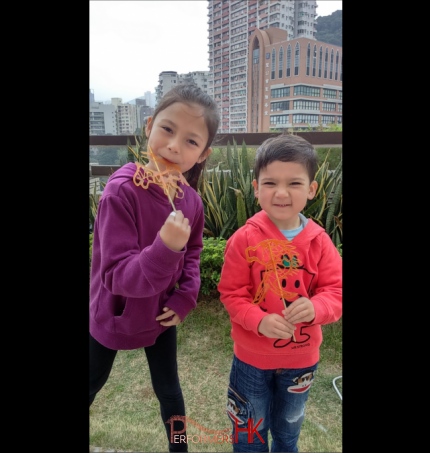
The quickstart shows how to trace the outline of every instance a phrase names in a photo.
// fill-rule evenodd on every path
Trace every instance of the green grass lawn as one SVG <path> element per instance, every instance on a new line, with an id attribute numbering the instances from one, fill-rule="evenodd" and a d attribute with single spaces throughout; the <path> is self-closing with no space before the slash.
<path id="1" fill-rule="evenodd" d="M 232 341 L 230 337 L 230 324 L 228 314 L 218 299 L 200 300 L 197 307 L 178 328 L 178 365 L 187 413 L 187 434 L 195 440 L 188 447 L 189 452 L 232 452 L 232 445 L 226 442 L 210 443 L 201 440 L 211 432 L 231 431 L 231 423 L 225 411 L 228 380 L 232 356 Z M 165 433 L 159 413 L 159 405 L 152 388 L 144 350 L 118 352 L 109 380 L 97 396 L 90 410 L 90 445 L 93 452 L 97 447 L 110 451 L 161 452 L 168 451 Z M 300 452 L 342 452 L 342 401 L 333 384 L 333 380 L 342 375 L 342 319 L 334 324 L 323 326 L 324 339 L 316 378 L 310 392 L 305 419 L 299 441 Z M 342 378 L 334 383 L 342 396 Z"/>

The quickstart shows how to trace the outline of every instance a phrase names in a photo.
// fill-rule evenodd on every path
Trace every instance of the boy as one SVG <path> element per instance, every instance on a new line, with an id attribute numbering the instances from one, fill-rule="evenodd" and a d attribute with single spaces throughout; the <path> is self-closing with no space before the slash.
<path id="1" fill-rule="evenodd" d="M 269 429 L 273 440 L 270 452 L 296 452 L 310 387 L 314 379 L 319 359 L 319 350 L 322 340 L 321 325 L 336 322 L 342 315 L 342 263 L 340 255 L 326 231 L 311 219 L 307 219 L 301 212 L 316 193 L 319 184 L 314 180 L 318 165 L 318 157 L 311 144 L 299 136 L 282 135 L 264 141 L 256 152 L 253 186 L 255 195 L 262 209 L 233 234 L 226 244 L 225 259 L 218 288 L 221 301 L 229 313 L 232 327 L 231 333 L 234 343 L 234 353 L 228 390 L 227 412 L 233 424 L 233 452 L 269 451 L 268 438 Z"/>

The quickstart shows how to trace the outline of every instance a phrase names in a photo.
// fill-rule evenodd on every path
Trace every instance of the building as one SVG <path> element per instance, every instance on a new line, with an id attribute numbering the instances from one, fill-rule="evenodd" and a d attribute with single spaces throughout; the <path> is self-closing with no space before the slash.
<path id="1" fill-rule="evenodd" d="M 146 102 L 146 105 L 152 108 L 155 108 L 155 93 L 149 92 L 151 91 L 146 91 L 144 94 L 144 98 Z"/>
<path id="2" fill-rule="evenodd" d="M 249 55 L 248 49 L 250 35 L 257 29 L 263 31 L 273 27 L 278 28 L 285 31 L 282 39 L 291 40 L 297 38 L 304 38 L 315 41 L 317 8 L 316 0 L 301 1 L 297 0 L 208 0 L 209 61 L 209 69 L 208 92 L 217 102 L 221 113 L 221 125 L 218 133 L 248 132 L 247 104 L 249 96 L 248 92 L 250 88 L 247 83 L 248 79 Z"/>
<path id="3" fill-rule="evenodd" d="M 101 102 L 94 102 L 90 104 L 89 123 L 89 135 L 118 135 L 117 110 L 115 106 L 111 104 L 104 104 Z"/>
<path id="4" fill-rule="evenodd" d="M 121 104 L 123 103 L 117 105 L 118 134 L 119 135 L 130 135 L 135 133 L 137 128 L 137 112 L 136 105 L 128 104 Z"/>
<path id="5" fill-rule="evenodd" d="M 146 121 L 148 117 L 153 115 L 154 111 L 154 108 L 150 107 L 147 103 L 146 99 L 138 99 L 140 98 L 136 99 L 136 106 L 137 112 L 136 110 L 137 118 L 137 124 L 140 129 L 146 124 Z"/>
<path id="6" fill-rule="evenodd" d="M 137 128 L 141 121 L 140 117 L 138 117 L 138 111 L 141 115 L 142 111 L 135 105 L 127 103 L 123 103 L 121 98 L 111 98 L 111 104 L 105 104 L 101 102 L 93 102 L 90 106 L 90 126 L 89 124 L 90 135 L 131 135 L 135 133 Z"/>
<path id="7" fill-rule="evenodd" d="M 209 71 L 195 71 L 183 74 L 179 74 L 175 71 L 164 71 L 159 74 L 159 80 L 158 85 L 156 88 L 156 105 L 167 92 L 177 84 L 188 82 L 192 82 L 199 86 L 204 92 L 208 93 L 208 83 Z"/>
<path id="8" fill-rule="evenodd" d="M 249 56 L 247 70 L 247 101 L 246 118 L 247 133 L 268 132 L 285 130 L 314 129 L 342 123 L 342 47 L 336 46 L 308 38 L 288 39 L 286 30 L 272 27 L 265 30 L 255 29 L 249 39 Z M 229 115 L 235 115 L 238 106 L 232 104 Z M 237 111 L 243 114 L 243 108 Z"/>

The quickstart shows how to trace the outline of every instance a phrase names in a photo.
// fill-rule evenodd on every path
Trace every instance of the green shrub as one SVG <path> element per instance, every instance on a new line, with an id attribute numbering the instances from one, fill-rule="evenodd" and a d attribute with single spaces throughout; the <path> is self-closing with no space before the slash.
<path id="1" fill-rule="evenodd" d="M 203 250 L 200 257 L 201 284 L 200 291 L 202 295 L 212 295 L 217 293 L 217 287 L 220 278 L 222 266 L 224 261 L 224 252 L 226 244 L 226 240 L 221 238 L 211 238 L 203 238 Z"/>

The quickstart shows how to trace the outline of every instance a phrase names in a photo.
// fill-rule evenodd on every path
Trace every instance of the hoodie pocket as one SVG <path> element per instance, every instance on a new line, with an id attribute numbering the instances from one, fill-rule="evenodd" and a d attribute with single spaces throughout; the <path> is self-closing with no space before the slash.
<path id="1" fill-rule="evenodd" d="M 161 332 L 162 328 L 159 322 L 155 319 L 161 312 L 157 303 L 153 300 L 138 299 L 128 298 L 123 311 L 121 315 L 114 317 L 114 328 L 115 332 L 127 335 L 132 335 L 147 332 Z"/>

